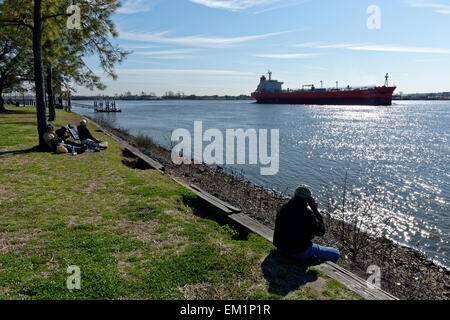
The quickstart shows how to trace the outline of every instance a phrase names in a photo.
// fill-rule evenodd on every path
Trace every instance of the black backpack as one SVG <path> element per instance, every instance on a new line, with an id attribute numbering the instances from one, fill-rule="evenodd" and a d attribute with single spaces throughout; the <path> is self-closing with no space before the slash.
<path id="1" fill-rule="evenodd" d="M 50 140 L 50 142 L 53 148 L 56 149 L 57 146 L 61 143 L 63 143 L 63 141 L 60 137 L 56 136 L 54 138 Z"/>

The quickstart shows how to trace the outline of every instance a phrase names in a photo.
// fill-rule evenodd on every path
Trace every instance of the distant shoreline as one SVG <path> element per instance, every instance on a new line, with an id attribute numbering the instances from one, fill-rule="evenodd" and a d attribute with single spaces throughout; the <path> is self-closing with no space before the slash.
<path id="1" fill-rule="evenodd" d="M 118 101 L 153 101 L 176 100 L 254 100 L 249 96 L 242 95 L 240 96 L 197 96 L 189 95 L 191 96 L 180 97 L 176 96 L 172 97 L 152 97 L 148 96 L 128 97 L 106 97 L 94 96 L 76 96 L 72 97 L 72 100 L 89 100 L 102 99 L 109 100 L 114 99 Z"/>
<path id="2" fill-rule="evenodd" d="M 393 97 L 392 101 L 450 101 L 450 97 L 446 98 L 418 98 L 400 97 Z"/>
<path id="3" fill-rule="evenodd" d="M 249 101 L 254 99 L 250 97 L 226 97 L 221 96 L 217 97 L 189 97 L 181 98 L 183 97 L 171 98 L 163 98 L 159 97 L 151 98 L 143 98 L 137 97 L 123 98 L 105 97 L 101 97 L 104 99 L 114 99 L 118 101 L 181 101 L 185 100 L 190 101 L 218 101 L 222 100 L 233 101 Z M 407 96 L 393 96 L 392 100 L 395 101 L 450 101 L 450 95 L 442 97 L 428 96 L 421 96 L 409 95 Z M 93 100 L 101 98 L 99 97 L 72 97 L 72 100 L 76 101 L 83 100 Z"/>
<path id="4" fill-rule="evenodd" d="M 250 101 L 254 99 L 249 96 L 199 96 L 175 97 L 171 98 L 161 97 L 113 97 L 107 96 L 103 97 L 99 96 L 72 96 L 71 100 L 75 101 L 86 100 L 91 101 L 97 99 L 113 100 L 114 99 L 118 101 L 184 101 L 182 100 L 191 101 L 218 101 L 222 100 L 231 101 Z M 440 96 L 437 94 L 413 94 L 400 96 L 395 94 L 392 99 L 394 101 L 450 101 L 450 93 L 447 95 Z M 16 101 L 20 103 L 24 100 L 29 101 L 34 101 L 34 97 L 27 95 L 25 96 L 8 97 L 13 102 Z M 5 94 L 4 98 L 9 99 Z"/>
<path id="5" fill-rule="evenodd" d="M 422 101 L 422 100 L 426 101 L 430 100 L 439 101 L 450 101 L 450 92 L 442 92 L 438 93 L 421 93 L 405 94 L 401 94 L 393 95 L 393 100 L 417 100 Z"/>

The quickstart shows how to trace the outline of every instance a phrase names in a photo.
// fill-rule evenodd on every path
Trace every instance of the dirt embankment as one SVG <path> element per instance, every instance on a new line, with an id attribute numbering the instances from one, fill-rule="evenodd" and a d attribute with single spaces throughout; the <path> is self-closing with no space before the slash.
<path id="1" fill-rule="evenodd" d="M 350 225 L 345 225 L 340 221 L 324 215 L 328 232 L 324 237 L 314 239 L 317 244 L 336 247 L 340 250 L 342 257 L 338 264 L 366 279 L 370 276 L 366 270 L 371 265 L 379 266 L 381 273 L 381 285 L 383 289 L 402 299 L 450 299 L 450 271 L 437 266 L 418 251 L 404 246 L 398 245 L 385 238 L 373 238 Z M 273 228 L 277 211 L 288 199 L 280 194 L 255 185 L 243 179 L 239 172 L 235 172 L 219 167 L 212 168 L 205 165 L 175 165 L 171 160 L 171 151 L 154 144 L 150 144 L 140 150 L 163 165 L 167 173 L 178 177 L 189 183 L 194 184 L 213 195 L 239 208 L 254 219 L 259 221 Z M 105 122 L 100 124 L 132 145 L 137 146 L 135 138 L 123 130 L 114 128 Z"/>

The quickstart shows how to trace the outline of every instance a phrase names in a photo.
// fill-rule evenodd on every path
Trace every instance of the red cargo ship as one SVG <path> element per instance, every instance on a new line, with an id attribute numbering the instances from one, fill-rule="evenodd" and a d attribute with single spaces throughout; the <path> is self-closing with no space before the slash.
<path id="1" fill-rule="evenodd" d="M 388 73 L 385 77 L 386 81 L 383 87 L 359 87 L 357 88 L 348 86 L 340 89 L 337 85 L 336 88 L 317 88 L 313 85 L 304 85 L 302 89 L 294 90 L 290 89 L 282 90 L 282 86 L 283 82 L 271 79 L 272 72 L 268 71 L 269 79 L 267 80 L 265 76 L 261 77 L 257 90 L 251 94 L 252 98 L 256 99 L 257 103 L 276 104 L 305 104 L 328 105 L 382 105 L 386 106 L 392 104 L 392 95 L 396 87 L 390 87 L 388 84 Z"/>

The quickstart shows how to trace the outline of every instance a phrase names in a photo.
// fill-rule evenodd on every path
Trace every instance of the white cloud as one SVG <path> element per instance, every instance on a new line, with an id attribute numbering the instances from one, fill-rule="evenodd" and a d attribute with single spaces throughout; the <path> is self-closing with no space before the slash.
<path id="1" fill-rule="evenodd" d="M 218 9 L 222 9 L 232 11 L 241 11 L 252 8 L 262 8 L 264 9 L 256 13 L 261 13 L 270 10 L 304 2 L 311 1 L 309 0 L 188 0 L 191 2 L 212 8 Z"/>
<path id="2" fill-rule="evenodd" d="M 402 46 L 386 45 L 368 45 L 364 46 L 360 46 L 348 47 L 347 49 L 353 50 L 372 51 L 391 52 L 414 53 L 425 53 L 446 54 L 450 54 L 450 49 L 437 48 L 419 47 Z"/>
<path id="3" fill-rule="evenodd" d="M 188 53 L 195 51 L 194 49 L 176 49 L 172 50 L 168 50 L 150 51 L 146 51 L 136 52 L 133 54 L 140 55 L 159 56 L 176 55 Z"/>
<path id="4" fill-rule="evenodd" d="M 341 48 L 348 48 L 350 47 L 362 45 L 363 44 L 358 43 L 354 44 L 350 43 L 343 43 L 329 44 L 325 44 L 322 42 L 312 42 L 310 43 L 306 43 L 293 45 L 292 47 L 302 47 L 315 48 L 322 49 Z"/>
<path id="5" fill-rule="evenodd" d="M 150 11 L 149 10 L 160 0 L 124 0 L 121 2 L 121 6 L 117 11 L 117 13 L 122 14 L 131 14 Z"/>
<path id="6" fill-rule="evenodd" d="M 197 47 L 224 47 L 238 44 L 260 39 L 262 39 L 278 35 L 285 34 L 292 31 L 284 31 L 282 32 L 276 32 L 250 36 L 230 37 L 218 37 L 199 35 L 179 37 L 171 37 L 167 36 L 168 32 L 139 33 L 137 32 L 119 32 L 119 39 L 128 40 L 172 44 Z"/>
<path id="7" fill-rule="evenodd" d="M 181 60 L 197 58 L 197 56 L 189 55 L 165 55 L 167 56 L 159 55 L 155 55 L 157 56 L 152 56 L 153 59 L 170 59 L 174 60 L 176 59 Z"/>
<path id="8" fill-rule="evenodd" d="M 363 44 L 355 44 L 343 43 L 341 44 L 324 44 L 316 46 L 316 48 L 325 49 L 329 49 L 336 48 L 334 49 L 345 48 L 350 48 L 355 46 L 359 46 Z"/>
<path id="9" fill-rule="evenodd" d="M 178 75 L 182 76 L 189 75 L 194 75 L 227 76 L 255 76 L 255 74 L 249 72 L 245 72 L 230 70 L 225 70 L 203 69 L 117 69 L 117 73 L 120 75 L 147 75 L 151 74 L 164 75 Z"/>
<path id="10" fill-rule="evenodd" d="M 161 46 L 155 45 L 128 45 L 124 46 L 124 49 L 129 50 L 137 50 L 148 49 L 157 48 L 161 48 Z"/>
<path id="11" fill-rule="evenodd" d="M 252 56 L 264 58 L 281 59 L 299 59 L 310 58 L 317 55 L 318 54 L 302 53 L 298 53 L 293 54 L 255 54 Z"/>
<path id="12" fill-rule="evenodd" d="M 140 51 L 132 53 L 135 55 L 146 56 L 151 56 L 152 58 L 161 59 L 187 59 L 194 58 L 194 56 L 190 55 L 186 55 L 187 53 L 191 53 L 198 50 L 194 49 L 174 49 L 172 50 L 168 50 L 146 51 Z"/>
<path id="13" fill-rule="evenodd" d="M 323 49 L 343 49 L 361 51 L 393 52 L 408 53 L 417 53 L 440 54 L 450 54 L 450 49 L 446 48 L 438 48 L 422 47 L 410 46 L 388 45 L 359 44 L 352 44 L 348 43 L 334 44 L 308 43 L 300 44 L 294 45 L 294 47 L 305 47 Z"/>
<path id="14" fill-rule="evenodd" d="M 439 3 L 433 3 L 422 1 L 408 1 L 409 5 L 413 7 L 425 8 L 429 8 L 433 9 L 434 12 L 442 14 L 450 14 L 450 5 L 446 5 Z"/>
<path id="15" fill-rule="evenodd" d="M 189 0 L 189 1 L 209 7 L 219 9 L 224 9 L 234 11 L 242 10 L 257 6 L 273 4 L 280 2 L 280 0 Z"/>

